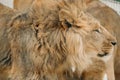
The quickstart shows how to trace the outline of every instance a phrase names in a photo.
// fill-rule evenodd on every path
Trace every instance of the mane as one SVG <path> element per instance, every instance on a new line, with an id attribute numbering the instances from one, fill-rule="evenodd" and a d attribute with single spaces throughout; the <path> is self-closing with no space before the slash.
<path id="1" fill-rule="evenodd" d="M 5 67 L 6 66 L 10 63 L 9 67 L 7 67 L 11 69 L 4 70 L 7 72 L 7 76 L 12 80 L 46 80 L 61 80 L 65 79 L 69 76 L 75 78 L 74 75 L 78 77 L 85 71 L 89 69 L 90 69 L 89 71 L 91 71 L 91 65 L 92 66 L 92 70 L 94 69 L 96 75 L 96 72 L 100 72 L 101 76 L 104 74 L 105 66 L 104 62 L 105 62 L 107 57 L 111 57 L 107 54 L 111 54 L 112 50 L 116 43 L 116 41 L 112 35 L 102 26 L 101 27 L 100 23 L 84 10 L 86 10 L 85 2 L 83 2 L 87 0 L 35 0 L 35 1 L 32 5 L 32 7 L 24 12 L 17 14 L 19 13 L 12 14 L 12 16 L 7 15 L 10 17 L 9 20 L 6 20 L 6 24 L 2 23 L 4 24 L 1 27 L 1 31 L 2 35 L 0 35 L 1 39 L 0 44 L 4 44 L 4 46 L 10 46 L 6 48 L 2 46 L 1 49 L 1 53 L 2 55 L 4 51 L 5 58 L 2 57 L 1 62 L 2 64 L 3 62 Z M 115 41 L 115 44 L 111 43 L 111 41 Z M 98 65 L 100 69 L 95 69 Z M 99 33 L 102 31 L 102 34 Z M 3 34 L 5 33 L 6 35 Z"/>
<path id="2" fill-rule="evenodd" d="M 88 57 L 85 55 L 84 48 L 83 35 L 86 34 L 84 30 L 82 32 L 82 29 L 80 34 L 75 31 L 70 29 L 69 31 L 66 29 L 62 28 L 60 22 L 61 24 L 59 13 L 62 10 L 69 12 L 75 15 L 76 18 L 80 12 L 81 14 L 81 25 L 85 25 L 90 26 L 86 24 L 86 20 L 89 21 L 85 18 L 92 20 L 92 17 L 86 16 L 87 15 L 83 12 L 84 10 L 84 6 L 75 5 L 79 3 L 77 2 L 81 2 L 84 0 L 62 0 L 60 1 L 56 0 L 52 0 L 48 1 L 46 0 L 44 1 L 39 3 L 38 1 L 37 4 L 33 5 L 28 12 L 23 13 L 18 15 L 19 16 L 15 16 L 10 24 L 11 27 L 12 25 L 12 29 L 9 30 L 9 32 L 14 32 L 10 35 L 14 37 L 9 38 L 12 40 L 13 44 L 21 44 L 26 43 L 23 45 L 27 46 L 29 53 L 22 54 L 20 54 L 25 56 L 25 54 L 30 57 L 28 58 L 31 64 L 25 66 L 27 67 L 31 65 L 31 69 L 35 69 L 34 70 L 33 72 L 41 74 L 37 76 L 42 77 L 44 77 L 41 75 L 48 76 L 52 73 L 56 74 L 60 73 L 62 74 L 67 71 L 72 72 L 70 71 L 74 72 L 76 71 L 80 74 L 85 68 L 87 68 L 91 61 L 88 61 Z M 27 31 L 26 34 L 30 34 L 30 36 L 24 34 L 23 31 L 19 30 L 20 29 Z M 20 36 L 17 36 L 18 34 L 24 37 L 21 38 Z M 18 39 L 21 41 L 16 42 L 16 39 Z M 14 34 L 16 29 L 17 34 Z M 17 31 L 19 31 L 22 33 L 18 33 Z M 31 75 L 33 73 L 31 73 L 27 75 Z M 72 10 L 75 9 L 76 9 L 76 11 Z M 12 38 L 13 38 L 15 39 L 13 40 Z M 22 50 L 25 51 L 27 50 Z"/>
<path id="3" fill-rule="evenodd" d="M 0 76 L 11 79 L 12 80 L 59 80 L 69 80 L 75 78 L 81 76 L 83 73 L 83 79 L 88 79 L 92 77 L 93 75 L 92 79 L 100 79 L 104 78 L 102 77 L 105 72 L 105 66 L 107 59 L 109 59 L 112 54 L 113 50 L 113 48 L 116 44 L 116 40 L 104 27 L 100 25 L 100 23 L 89 14 L 85 11 L 86 5 L 85 6 L 86 1 L 92 1 L 90 0 L 39 0 L 35 0 L 30 9 L 29 9 L 24 12 L 20 13 L 14 12 L 14 10 L 10 10 L 11 12 L 9 15 L 7 11 L 6 12 L 7 9 L 0 4 L 1 9 L 1 5 L 4 9 L 1 12 L 5 9 L 5 16 L 3 12 L 1 18 L 0 22 L 3 24 L 0 26 L 1 38 L 0 44 L 4 44 L 2 45 L 4 46 L 1 45 L 1 49 L 0 53 L 1 57 L 0 61 L 1 71 Z M 86 77 L 88 74 L 88 78 Z M 69 79 L 66 77 L 70 77 Z M 89 73 L 92 72 L 93 74 Z"/>

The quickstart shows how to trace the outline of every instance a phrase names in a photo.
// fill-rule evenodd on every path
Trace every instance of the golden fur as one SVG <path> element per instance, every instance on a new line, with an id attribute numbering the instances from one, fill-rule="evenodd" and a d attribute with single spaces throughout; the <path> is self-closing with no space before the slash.
<path id="1" fill-rule="evenodd" d="M 96 19 L 98 19 L 103 26 L 114 36 L 116 36 L 117 40 L 117 50 L 115 49 L 113 58 L 110 58 L 112 59 L 108 62 L 107 63 L 107 71 L 109 78 L 109 80 L 119 80 L 120 78 L 120 71 L 119 66 L 120 68 L 120 61 L 119 63 L 120 58 L 119 49 L 120 51 L 119 47 L 120 49 L 120 45 L 119 41 L 120 43 L 120 36 L 119 38 L 120 31 L 119 33 L 120 27 L 120 17 L 115 11 L 99 1 L 92 1 L 88 6 L 88 12 L 93 15 Z M 115 79 L 114 76 L 114 68 L 115 70 Z M 114 61 L 115 63 L 115 69 L 114 66 Z M 115 57 L 115 62 L 114 59 L 114 55 Z"/>
<path id="2" fill-rule="evenodd" d="M 114 37 L 95 19 L 91 15 L 84 11 L 84 2 L 81 0 L 65 0 L 61 1 L 53 0 L 49 0 L 49 2 L 46 0 L 40 0 L 42 1 L 36 0 L 33 5 L 32 8 L 25 13 L 19 14 L 10 18 L 11 19 L 6 26 L 3 22 L 3 26 L 5 27 L 0 26 L 1 30 L 0 36 L 3 40 L 7 41 L 7 43 L 3 42 L 0 41 L 2 45 L 9 45 L 10 48 L 6 48 L 0 45 L 0 49 L 3 47 L 3 52 L 1 51 L 0 53 L 2 56 L 4 51 L 7 51 L 7 49 L 10 49 L 10 60 L 7 60 L 8 62 L 11 61 L 11 65 L 10 63 L 11 68 L 9 72 L 10 75 L 8 77 L 12 80 L 27 80 L 31 79 L 40 80 L 69 80 L 71 79 L 66 79 L 66 73 L 72 73 L 76 72 L 79 75 L 90 66 L 95 62 L 100 63 L 98 64 L 102 66 L 98 69 L 102 72 L 100 72 L 100 76 L 103 76 L 104 74 L 106 58 L 111 58 L 109 57 L 113 55 L 112 53 L 114 46 L 110 43 L 116 41 Z M 5 65 L 4 60 L 8 59 L 7 57 L 0 61 Z M 7 35 L 3 35 L 3 30 L 4 32 L 3 28 L 5 28 L 5 32 L 4 33 Z M 102 77 L 100 77 L 99 80 L 102 80 Z M 52 3 L 54 4 L 49 4 Z"/>
<path id="3" fill-rule="evenodd" d="M 34 0 L 14 0 L 13 3 L 14 10 L 15 9 L 21 11 L 27 10 L 29 7 L 30 9 L 30 7 Z"/>
<path id="4" fill-rule="evenodd" d="M 100 20 L 101 24 L 110 32 L 114 35 L 116 34 L 114 33 L 113 33 L 115 28 L 113 27 L 118 27 L 116 26 L 120 25 L 119 20 L 120 22 L 119 17 L 112 9 L 108 7 L 104 4 L 102 3 L 98 0 L 86 0 L 86 1 L 88 8 L 89 9 L 87 9 L 89 13 L 90 13 L 96 18 L 99 20 Z M 100 79 L 99 77 L 99 73 L 97 74 L 95 73 L 100 71 L 99 66 L 101 65 L 101 61 L 99 65 L 97 62 L 97 65 L 92 66 L 90 66 L 90 71 L 89 68 L 83 73 L 83 77 L 86 77 L 84 78 L 90 80 L 91 76 L 93 78 L 97 78 L 98 80 Z M 114 75 L 114 64 L 113 60 L 114 62 L 113 57 L 114 57 L 113 55 L 109 61 L 108 61 L 106 65 L 107 67 L 105 72 L 106 72 L 109 79 L 110 80 L 115 80 Z M 119 68 L 119 57 L 118 59 L 119 54 L 118 53 L 116 57 L 118 58 L 115 58 L 115 64 L 116 62 L 115 69 L 116 75 L 116 79 L 119 79 L 120 70 L 118 70 Z M 19 6 L 19 10 L 23 10 L 27 9 L 31 6 L 28 7 L 24 6 Z M 20 4 L 19 0 L 18 1 L 17 5 L 15 6 L 21 5 L 21 2 Z M 29 0 L 27 0 L 28 2 L 24 4 L 30 5 L 29 2 Z M 115 53 L 116 50 L 114 50 L 113 54 L 115 55 L 116 51 Z M 119 31 L 115 31 L 118 33 L 119 35 Z M 25 1 L 21 0 L 22 3 Z M 112 15 L 112 17 L 108 17 L 110 16 Z M 118 40 L 120 40 L 119 38 L 118 36 Z M 104 17 L 102 16 L 103 14 L 104 16 Z M 119 49 L 119 44 L 118 47 Z M 96 70 L 95 67 L 95 66 L 96 66 Z M 14 4 L 16 4 L 15 2 Z M 22 9 L 20 8 L 22 7 Z M 118 28 L 117 30 L 119 30 Z M 93 66 L 93 70 L 92 69 Z"/>
<path id="5" fill-rule="evenodd" d="M 32 4 L 35 0 L 14 0 L 13 3 L 14 7 L 13 5 L 14 9 L 21 11 L 24 11 L 30 8 Z M 85 3 L 90 3 L 92 1 L 90 0 L 84 0 L 87 2 Z"/>
<path id="6" fill-rule="evenodd" d="M 13 16 L 15 12 L 15 11 L 5 6 L 0 3 L 0 80 L 7 80 L 7 77 L 9 73 L 9 71 L 11 67 L 11 62 L 10 58 L 11 60 L 10 55 L 11 57 L 10 45 L 8 41 L 7 34 L 4 33 L 6 33 L 6 29 L 7 23 L 11 20 L 11 16 Z"/>

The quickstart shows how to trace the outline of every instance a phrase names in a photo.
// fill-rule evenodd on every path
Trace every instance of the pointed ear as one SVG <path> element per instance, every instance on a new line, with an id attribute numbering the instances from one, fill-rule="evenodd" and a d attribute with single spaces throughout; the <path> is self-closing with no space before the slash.
<path id="1" fill-rule="evenodd" d="M 61 10 L 59 13 L 59 19 L 63 28 L 65 29 L 70 28 L 73 26 L 73 22 L 72 15 L 68 12 L 64 10 Z"/>

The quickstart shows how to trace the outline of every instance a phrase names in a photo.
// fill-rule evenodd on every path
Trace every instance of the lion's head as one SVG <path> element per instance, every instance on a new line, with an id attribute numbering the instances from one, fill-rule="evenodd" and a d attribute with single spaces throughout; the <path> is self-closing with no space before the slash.
<path id="1" fill-rule="evenodd" d="M 43 44 L 46 50 L 47 48 L 49 52 L 52 56 L 50 60 L 49 61 L 55 65 L 56 64 L 57 65 L 68 64 L 67 68 L 74 70 L 72 71 L 76 70 L 80 71 L 87 67 L 92 61 L 91 62 L 91 58 L 94 58 L 106 61 L 106 58 L 112 54 L 110 54 L 113 50 L 113 48 L 116 43 L 116 41 L 114 37 L 92 16 L 86 12 L 84 10 L 84 2 L 83 4 L 82 0 L 62 0 L 64 1 L 58 0 L 59 1 L 54 0 L 50 0 L 49 2 L 45 0 L 36 3 L 31 10 L 34 11 L 31 13 L 30 11 L 30 16 L 32 13 L 34 17 L 34 21 L 36 24 L 35 30 L 37 31 L 37 34 L 36 34 L 40 44 L 40 47 L 38 48 L 42 48 L 41 44 L 42 46 Z M 78 4 L 82 3 L 81 4 L 81 5 Z"/>

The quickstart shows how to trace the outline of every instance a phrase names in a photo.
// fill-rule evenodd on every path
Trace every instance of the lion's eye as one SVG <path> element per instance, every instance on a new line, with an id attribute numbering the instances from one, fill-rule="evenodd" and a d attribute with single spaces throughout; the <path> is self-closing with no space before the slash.
<path id="1" fill-rule="evenodd" d="M 70 23 L 66 20 L 65 19 L 65 24 L 68 28 L 72 27 L 72 24 Z"/>

